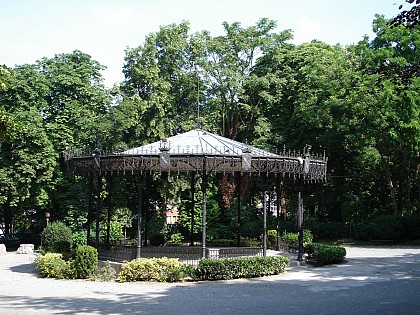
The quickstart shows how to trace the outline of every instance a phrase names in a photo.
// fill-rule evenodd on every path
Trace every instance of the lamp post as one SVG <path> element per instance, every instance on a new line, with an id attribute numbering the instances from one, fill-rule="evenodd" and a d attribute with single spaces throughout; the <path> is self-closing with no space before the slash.
<path id="1" fill-rule="evenodd" d="M 161 140 L 159 150 L 162 152 L 159 154 L 160 158 L 160 167 L 164 169 L 168 169 L 170 166 L 170 156 L 169 158 L 170 145 L 169 141 L 165 138 Z"/>
<path id="2" fill-rule="evenodd" d="M 304 249 L 303 229 L 304 213 L 303 200 L 302 196 L 303 188 L 303 182 L 299 183 L 298 190 L 298 254 L 297 261 L 303 261 Z M 309 173 L 310 169 L 310 155 L 311 145 L 306 144 L 304 148 L 303 155 L 303 171 L 305 175 Z"/>
<path id="3" fill-rule="evenodd" d="M 45 212 L 46 225 L 48 226 L 49 225 L 50 213 L 51 212 Z"/>
<path id="4" fill-rule="evenodd" d="M 267 254 L 267 207 L 269 206 L 269 202 L 270 196 L 268 191 L 265 191 L 263 197 L 264 198 L 263 203 L 264 201 L 263 208 L 263 256 L 265 257 Z"/>
<path id="5" fill-rule="evenodd" d="M 248 171 L 250 170 L 252 166 L 252 162 L 251 149 L 247 146 L 242 149 L 243 156 L 242 154 L 242 162 L 241 166 L 243 171 Z"/>
<path id="6" fill-rule="evenodd" d="M 298 190 L 298 240 L 298 254 L 297 261 L 303 261 L 304 248 L 303 245 L 303 210 L 302 187 L 299 187 Z"/>

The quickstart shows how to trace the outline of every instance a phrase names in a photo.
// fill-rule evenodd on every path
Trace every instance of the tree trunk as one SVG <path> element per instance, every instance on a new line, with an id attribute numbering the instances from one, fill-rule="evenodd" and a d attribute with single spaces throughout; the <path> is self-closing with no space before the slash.
<path id="1" fill-rule="evenodd" d="M 6 235 L 10 234 L 11 230 L 10 229 L 11 223 L 11 219 L 12 215 L 11 212 L 11 208 L 8 202 L 7 202 L 3 205 L 4 217 L 4 224 L 5 222 L 4 230 L 4 234 Z"/>
<path id="2" fill-rule="evenodd" d="M 416 171 L 417 185 L 418 196 L 417 197 L 417 214 L 420 218 L 420 164 L 418 164 L 417 167 Z M 419 158 L 420 157 L 420 153 L 417 153 L 417 157 Z"/>
<path id="3" fill-rule="evenodd" d="M 396 193 L 396 189 L 391 174 L 389 167 L 389 158 L 382 157 L 382 160 L 383 168 L 385 172 L 387 183 L 390 190 L 390 193 L 393 205 L 393 210 L 395 214 L 399 213 L 397 196 Z"/>

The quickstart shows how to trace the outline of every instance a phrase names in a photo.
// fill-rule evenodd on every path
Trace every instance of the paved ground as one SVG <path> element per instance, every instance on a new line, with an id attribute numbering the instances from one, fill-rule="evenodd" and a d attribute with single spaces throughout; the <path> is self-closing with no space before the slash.
<path id="1" fill-rule="evenodd" d="M 34 256 L 12 252 L 0 257 L 0 314 L 201 314 L 399 314 L 420 314 L 420 248 L 408 247 L 347 247 L 347 263 L 319 268 L 309 267 L 291 267 L 283 275 L 252 279 L 228 281 L 171 284 L 151 283 L 106 283 L 77 280 L 61 280 L 38 278 L 34 272 Z"/>

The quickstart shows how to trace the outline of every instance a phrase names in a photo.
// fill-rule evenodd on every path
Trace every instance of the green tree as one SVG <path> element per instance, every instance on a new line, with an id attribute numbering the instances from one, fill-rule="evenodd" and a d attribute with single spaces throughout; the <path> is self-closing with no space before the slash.
<path id="1" fill-rule="evenodd" d="M 230 23 L 224 22 L 223 24 L 226 35 L 207 39 L 207 45 L 208 57 L 200 63 L 209 78 L 208 97 L 207 101 L 208 113 L 211 117 L 210 124 L 222 135 L 235 140 L 239 133 L 254 125 L 249 122 L 254 122 L 259 113 L 258 107 L 250 103 L 245 92 L 245 86 L 249 80 L 252 80 L 251 71 L 256 60 L 268 52 L 276 49 L 287 40 L 292 38 L 290 31 L 284 31 L 278 34 L 272 32 L 276 26 L 275 21 L 263 18 L 253 26 L 243 28 L 239 22 Z"/>
<path id="2" fill-rule="evenodd" d="M 273 151 L 282 151 L 286 147 L 292 150 L 301 151 L 306 144 L 311 144 L 316 152 L 327 151 L 329 158 L 329 174 L 335 178 L 330 181 L 330 187 L 326 187 L 322 194 L 323 198 L 316 201 L 320 207 L 326 207 L 332 216 L 340 218 L 340 195 L 348 189 L 348 184 L 339 178 L 351 173 L 354 148 L 348 146 L 348 141 L 340 123 L 343 113 L 343 101 L 352 89 L 352 83 L 358 75 L 354 69 L 354 54 L 350 51 L 339 46 L 333 46 L 317 41 L 300 45 L 285 44 L 259 59 L 252 73 L 252 78 L 246 86 L 250 103 L 260 108 L 250 139 L 253 143 Z"/>
<path id="3" fill-rule="evenodd" d="M 128 207 L 118 207 L 120 208 L 116 208 L 114 214 L 112 218 L 112 221 L 114 221 L 118 222 L 123 229 L 123 233 L 124 239 L 125 241 L 127 238 L 127 228 L 131 228 L 134 217 L 131 211 Z"/>
<path id="4" fill-rule="evenodd" d="M 106 133 L 102 122 L 110 104 L 110 98 L 102 83 L 103 79 L 101 73 L 105 68 L 87 54 L 77 50 L 69 54 L 59 54 L 52 58 L 44 58 L 36 63 L 37 70 L 44 76 L 49 88 L 44 106 L 40 109 L 49 134 L 54 142 L 56 150 L 61 153 L 65 151 L 67 147 L 90 147 L 103 141 Z"/>
<path id="5" fill-rule="evenodd" d="M 420 41 L 420 30 L 419 25 L 410 29 L 403 26 L 390 28 L 387 21 L 382 16 L 377 16 L 372 27 L 377 36 L 370 42 L 368 38 L 359 43 L 358 47 L 362 62 L 361 67 L 368 75 L 370 82 L 370 91 L 367 95 L 369 101 L 358 116 L 364 120 L 364 124 L 359 126 L 370 141 L 373 148 L 379 153 L 381 169 L 387 181 L 394 213 L 401 213 L 415 203 L 409 199 L 415 186 L 419 187 L 419 175 L 415 173 L 419 163 L 418 153 L 420 149 L 420 101 L 419 86 L 420 82 L 418 70 L 420 58 L 418 52 Z"/>
<path id="6" fill-rule="evenodd" d="M 36 110 L 32 110 L 15 113 L 14 117 L 18 122 L 21 127 L 11 134 L 12 142 L 0 141 L 0 154 L 1 158 L 0 169 L 0 202 L 2 209 L 7 231 L 16 218 L 20 217 L 25 209 L 45 209 L 49 204 L 49 199 L 48 192 L 51 187 L 53 174 L 56 163 L 56 155 L 52 145 L 43 129 L 41 117 Z"/>
<path id="7" fill-rule="evenodd" d="M 78 208 L 76 199 L 74 202 L 76 206 L 72 206 L 69 199 L 64 202 L 62 196 L 69 188 L 68 181 L 62 172 L 65 152 L 68 147 L 93 147 L 103 141 L 109 121 L 105 119 L 110 100 L 107 92 L 102 85 L 100 71 L 104 68 L 88 55 L 76 51 L 70 54 L 62 54 L 50 59 L 45 58 L 33 65 L 18 66 L 13 71 L 13 75 L 7 77 L 7 89 L 0 91 L 1 134 L 2 162 L 4 169 L 5 182 L 9 181 L 16 185 L 25 183 L 27 190 L 21 191 L 8 189 L 8 203 L 4 203 L 3 208 L 19 207 L 20 210 L 5 210 L 5 215 L 9 221 L 9 216 L 22 212 L 24 208 L 53 211 L 56 218 L 64 219 L 68 210 Z M 43 171 L 21 171 L 22 167 L 32 167 Z M 8 169 L 4 165 L 10 160 L 13 167 Z M 2 184 L 2 191 L 12 185 Z M 81 193 L 76 193 L 70 197 L 77 199 Z M 79 186 L 82 191 L 87 191 L 86 187 Z M 2 193 L 2 200 L 6 198 L 6 192 Z M 39 218 L 42 211 L 37 211 Z M 74 215 L 80 218 L 80 213 Z"/>
<path id="8" fill-rule="evenodd" d="M 1 65 L 0 66 L 0 90 L 6 90 L 8 85 L 8 84 L 7 80 L 12 74 L 11 70 L 6 67 L 7 66 Z"/>
<path id="9" fill-rule="evenodd" d="M 124 72 L 126 78 L 122 86 L 124 100 L 121 106 L 122 118 L 127 119 L 126 134 L 131 136 L 128 143 L 142 144 L 146 141 L 154 141 L 171 135 L 181 130 L 190 129 L 195 122 L 191 116 L 194 112 L 195 94 L 196 78 L 191 70 L 194 64 L 194 54 L 199 54 L 199 39 L 195 40 L 188 34 L 189 28 L 189 22 L 183 22 L 178 25 L 174 24 L 161 27 L 159 31 L 148 35 L 144 44 L 136 48 L 126 49 Z"/>

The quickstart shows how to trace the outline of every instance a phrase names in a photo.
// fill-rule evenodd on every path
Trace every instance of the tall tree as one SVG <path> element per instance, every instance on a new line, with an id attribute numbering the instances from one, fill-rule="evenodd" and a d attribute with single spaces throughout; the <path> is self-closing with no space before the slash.
<path id="1" fill-rule="evenodd" d="M 8 178 L 16 185 L 27 185 L 22 188 L 8 189 L 7 201 L 13 200 L 13 204 L 9 202 L 4 204 L 5 209 L 13 208 L 14 214 L 24 208 L 28 209 L 53 210 L 53 215 L 60 213 L 64 216 L 65 212 L 63 198 L 59 196 L 65 193 L 68 188 L 68 181 L 58 167 L 57 161 L 62 165 L 64 154 L 68 147 L 93 147 L 104 138 L 105 130 L 104 121 L 109 105 L 109 100 L 107 92 L 101 83 L 102 79 L 100 72 L 104 67 L 79 50 L 69 54 L 62 54 L 50 59 L 45 58 L 33 65 L 25 65 L 16 67 L 8 80 L 8 88 L 0 93 L 0 108 L 11 118 L 10 123 L 19 124 L 14 133 L 9 132 L 2 143 L 2 161 L 12 161 L 12 166 L 8 171 L 4 170 L 4 178 Z M 21 171 L 24 164 L 30 169 L 36 169 L 29 171 Z M 12 193 L 19 190 L 19 198 L 15 198 Z M 79 194 L 75 193 L 73 197 L 77 199 Z M 37 169 L 45 170 L 39 174 Z M 29 128 L 33 134 L 27 134 Z M 38 152 L 42 146 L 44 151 Z"/>
<path id="2" fill-rule="evenodd" d="M 42 120 L 39 114 L 34 107 L 29 110 L 15 112 L 13 118 L 16 124 L 20 128 L 14 128 L 10 133 L 8 138 L 0 141 L 0 203 L 5 224 L 5 233 L 8 234 L 11 230 L 12 224 L 15 218 L 22 214 L 25 209 L 45 209 L 49 203 L 49 197 L 48 192 L 52 185 L 53 172 L 56 164 L 56 156 L 52 145 L 47 136 L 42 124 Z"/>
<path id="3" fill-rule="evenodd" d="M 103 79 L 100 72 L 106 68 L 93 59 L 89 55 L 77 50 L 68 54 L 59 54 L 52 58 L 44 58 L 36 64 L 39 72 L 43 74 L 48 83 L 49 88 L 49 92 L 46 98 L 46 103 L 44 107 L 40 109 L 45 123 L 58 151 L 62 152 L 69 146 L 81 147 L 94 145 L 104 140 L 104 132 L 102 123 L 103 117 L 109 108 L 110 100 L 108 93 L 102 83 Z"/>
<path id="4" fill-rule="evenodd" d="M 226 22 L 223 23 L 226 35 L 209 39 L 207 44 L 208 58 L 202 62 L 202 66 L 210 80 L 208 104 L 210 114 L 220 134 L 233 139 L 237 138 L 238 134 L 250 126 L 250 122 L 259 113 L 247 100 L 244 87 L 250 78 L 251 70 L 256 60 L 267 52 L 274 50 L 287 40 L 292 38 L 291 32 L 287 30 L 277 34 L 273 32 L 276 26 L 275 21 L 263 18 L 253 26 L 243 28 L 239 22 L 229 24 Z"/>
<path id="5" fill-rule="evenodd" d="M 132 142 L 142 143 L 146 140 L 153 141 L 172 135 L 179 131 L 191 129 L 194 125 L 194 118 L 196 99 L 197 76 L 193 71 L 196 56 L 202 55 L 201 41 L 202 33 L 192 36 L 188 35 L 189 27 L 189 22 L 183 22 L 178 25 L 174 24 L 161 27 L 159 31 L 148 35 L 143 45 L 127 50 L 125 59 L 124 72 L 126 78 L 122 86 L 125 97 L 121 107 L 123 113 L 122 118 L 126 117 L 131 123 L 127 126 L 131 131 Z"/>
<path id="6" fill-rule="evenodd" d="M 252 72 L 252 79 L 247 86 L 247 92 L 251 102 L 261 108 L 251 138 L 254 143 L 272 150 L 282 151 L 285 147 L 292 150 L 301 151 L 306 144 L 311 144 L 316 152 L 321 153 L 324 149 L 329 155 L 329 175 L 334 177 L 330 181 L 330 186 L 326 186 L 318 205 L 327 208 L 331 216 L 340 218 L 340 194 L 349 189 L 346 181 L 342 180 L 342 176 L 352 173 L 353 159 L 356 149 L 350 145 L 340 123 L 344 111 L 343 102 L 351 91 L 352 85 L 358 74 L 354 70 L 353 60 L 354 56 L 350 51 L 339 46 L 333 46 L 317 41 L 300 45 L 284 45 L 266 55 L 258 61 Z M 336 189 L 335 184 L 341 186 L 341 190 Z"/>
<path id="7" fill-rule="evenodd" d="M 413 186 L 419 186 L 419 179 L 417 173 L 417 183 L 415 183 L 416 173 L 419 164 L 420 138 L 420 120 L 419 65 L 420 57 L 418 53 L 420 42 L 420 27 L 407 28 L 403 26 L 389 28 L 389 22 L 381 16 L 377 16 L 374 22 L 373 27 L 376 37 L 371 43 L 368 38 L 359 43 L 358 47 L 362 60 L 361 66 L 366 72 L 375 85 L 371 88 L 369 108 L 364 109 L 365 124 L 361 126 L 366 134 L 372 138 L 372 146 L 379 152 L 382 169 L 386 177 L 394 212 L 399 213 L 410 208 Z"/>

